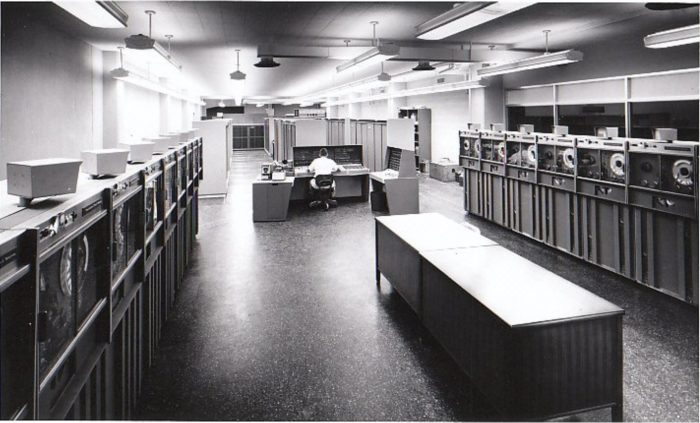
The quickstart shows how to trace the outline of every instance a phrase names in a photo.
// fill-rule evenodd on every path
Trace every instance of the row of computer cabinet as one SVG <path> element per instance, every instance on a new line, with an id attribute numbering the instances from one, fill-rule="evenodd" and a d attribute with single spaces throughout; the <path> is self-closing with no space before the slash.
<path id="1" fill-rule="evenodd" d="M 182 281 L 198 228 L 199 201 L 198 194 L 199 181 L 202 177 L 202 139 L 193 139 L 143 164 L 128 165 L 126 173 L 110 179 L 81 180 L 75 193 L 41 201 L 0 221 L 0 236 L 0 419 L 129 419 L 140 392 L 144 371 L 153 364 L 163 324 L 168 317 L 177 291 Z"/>
<path id="2" fill-rule="evenodd" d="M 697 181 L 698 143 L 578 137 L 504 132 L 473 132 L 461 131 L 460 136 L 460 164 L 464 168 L 465 210 L 602 267 L 693 304 L 698 305 L 698 254 Z"/>

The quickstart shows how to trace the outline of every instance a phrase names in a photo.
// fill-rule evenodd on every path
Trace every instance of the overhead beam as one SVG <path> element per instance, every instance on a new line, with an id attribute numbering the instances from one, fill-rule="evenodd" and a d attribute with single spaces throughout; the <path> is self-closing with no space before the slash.
<path id="1" fill-rule="evenodd" d="M 541 51 L 531 51 L 496 49 L 486 49 L 481 46 L 477 49 L 472 45 L 471 49 L 439 47 L 421 47 L 401 46 L 398 55 L 389 60 L 396 61 L 418 61 L 463 63 L 476 62 L 501 62 L 511 60 L 516 60 L 541 54 Z M 371 46 L 357 47 L 353 46 L 344 47 L 280 45 L 267 44 L 258 46 L 258 57 L 264 56 L 282 58 L 313 58 L 339 60 L 350 60 L 366 52 Z"/>

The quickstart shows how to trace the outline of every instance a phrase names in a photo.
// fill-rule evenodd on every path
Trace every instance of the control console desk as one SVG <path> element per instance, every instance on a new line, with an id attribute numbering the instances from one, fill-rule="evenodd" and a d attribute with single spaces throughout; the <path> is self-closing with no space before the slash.
<path id="1" fill-rule="evenodd" d="M 371 173 L 370 177 L 372 182 L 372 211 L 384 211 L 390 214 L 410 214 L 419 212 L 418 185 L 418 180 L 415 173 L 415 157 L 412 151 L 394 147 L 387 147 L 386 163 L 385 170 Z"/>
<path id="2" fill-rule="evenodd" d="M 363 151 L 361 145 L 341 145 L 337 146 L 315 146 L 293 147 L 294 175 L 294 183 L 291 195 L 291 200 L 308 200 L 309 181 L 314 177 L 313 173 L 308 171 L 308 167 L 314 159 L 318 158 L 320 149 L 325 148 L 328 152 L 328 158 L 333 160 L 339 165 L 339 171 L 333 173 L 336 186 L 335 191 L 335 198 L 352 198 L 367 201 L 369 197 L 369 169 L 364 166 L 362 157 Z"/>

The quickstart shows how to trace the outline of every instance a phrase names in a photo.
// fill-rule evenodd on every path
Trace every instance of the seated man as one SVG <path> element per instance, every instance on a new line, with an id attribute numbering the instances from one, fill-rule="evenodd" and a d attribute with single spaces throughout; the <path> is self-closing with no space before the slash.
<path id="1" fill-rule="evenodd" d="M 321 148 L 319 152 L 319 157 L 313 160 L 308 167 L 308 171 L 314 174 L 314 178 L 311 179 L 310 184 L 311 188 L 318 191 L 318 187 L 316 184 L 315 177 L 319 175 L 330 175 L 338 170 L 342 170 L 342 166 L 337 165 L 335 161 L 328 158 L 328 152 L 326 148 Z M 335 189 L 335 180 L 332 187 L 333 192 Z"/>

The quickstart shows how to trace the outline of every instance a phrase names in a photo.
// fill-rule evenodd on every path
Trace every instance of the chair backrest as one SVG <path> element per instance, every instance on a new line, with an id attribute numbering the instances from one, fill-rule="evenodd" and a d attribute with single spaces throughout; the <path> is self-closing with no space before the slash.
<path id="1" fill-rule="evenodd" d="M 333 175 L 318 175 L 316 176 L 315 177 L 316 185 L 318 186 L 320 190 L 326 190 L 331 188 L 334 180 Z"/>

